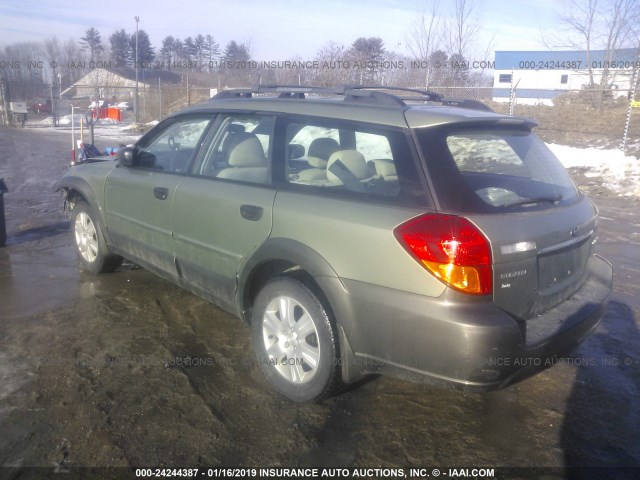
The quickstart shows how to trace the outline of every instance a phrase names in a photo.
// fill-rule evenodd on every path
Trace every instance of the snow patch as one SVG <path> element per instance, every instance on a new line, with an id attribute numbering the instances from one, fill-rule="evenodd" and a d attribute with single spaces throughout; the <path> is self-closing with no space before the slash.
<path id="1" fill-rule="evenodd" d="M 640 160 L 634 157 L 625 155 L 621 150 L 616 149 L 580 148 L 554 144 L 546 144 L 558 158 L 565 168 L 579 168 L 586 169 L 585 176 L 591 178 L 602 177 L 602 185 L 622 196 L 633 196 L 640 197 Z"/>
<path id="2" fill-rule="evenodd" d="M 81 121 L 85 122 L 85 128 L 86 126 L 86 119 L 84 114 L 73 114 L 73 121 L 76 128 L 80 128 Z M 59 126 L 70 126 L 72 123 L 72 115 L 66 115 L 59 118 Z"/>

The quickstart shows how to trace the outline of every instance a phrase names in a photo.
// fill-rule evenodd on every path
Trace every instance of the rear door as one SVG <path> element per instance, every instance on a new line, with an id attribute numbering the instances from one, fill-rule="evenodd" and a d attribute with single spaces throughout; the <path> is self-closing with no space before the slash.
<path id="1" fill-rule="evenodd" d="M 115 245 L 133 259 L 169 274 L 175 277 L 173 232 L 172 228 L 173 206 L 176 191 L 200 146 L 200 142 L 212 118 L 211 114 L 205 115 L 201 114 L 175 118 L 163 125 L 152 135 L 143 139 L 136 147 L 136 164 L 130 167 L 119 166 L 112 170 L 105 183 L 105 213 L 108 230 L 111 238 Z"/>
<path id="2" fill-rule="evenodd" d="M 271 231 L 273 206 L 276 190 L 272 185 L 271 172 L 273 118 L 265 115 L 232 115 L 221 114 L 217 118 L 200 156 L 192 172 L 178 187 L 175 194 L 173 224 L 176 261 L 182 278 L 193 290 L 217 303 L 232 309 L 236 285 L 236 275 L 240 262 L 258 248 L 268 237 Z"/>

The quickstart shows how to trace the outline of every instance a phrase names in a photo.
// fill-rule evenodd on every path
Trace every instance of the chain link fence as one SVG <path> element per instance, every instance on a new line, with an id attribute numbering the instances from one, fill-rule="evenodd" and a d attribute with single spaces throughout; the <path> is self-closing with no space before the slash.
<path id="1" fill-rule="evenodd" d="M 603 94 L 602 90 L 590 90 L 586 89 L 566 91 L 550 100 L 540 100 L 523 97 L 516 88 L 511 91 L 510 98 L 499 101 L 494 100 L 494 89 L 490 87 L 433 87 L 429 89 L 450 98 L 479 100 L 492 108 L 495 112 L 532 118 L 539 124 L 535 131 L 545 142 L 580 147 L 619 148 L 623 145 L 626 153 L 640 158 L 640 102 L 631 97 L 634 92 L 629 90 L 618 90 Z M 640 97 L 640 93 L 635 93 L 636 97 Z"/>
<path id="2" fill-rule="evenodd" d="M 632 97 L 633 91 L 617 90 L 603 96 L 601 91 L 580 90 L 565 91 L 551 99 L 539 100 L 528 98 L 516 89 L 512 89 L 510 97 L 498 99 L 494 96 L 496 89 L 484 86 L 444 87 L 431 86 L 430 90 L 440 93 L 449 98 L 478 100 L 488 105 L 496 112 L 533 118 L 538 124 L 536 131 L 546 142 L 579 147 L 619 148 L 623 146 L 627 154 L 640 157 L 640 103 Z M 161 120 L 172 113 L 187 107 L 207 100 L 216 92 L 224 89 L 245 86 L 243 81 L 240 85 L 221 87 L 219 79 L 213 81 L 211 86 L 195 85 L 186 76 L 183 84 L 158 84 L 139 87 L 139 123 Z M 129 110 L 123 110 L 122 122 L 135 122 L 134 109 L 134 88 L 107 85 L 92 86 L 76 86 L 76 99 L 56 102 L 59 116 L 69 114 L 69 106 L 72 102 L 83 111 L 88 111 L 92 100 L 103 99 L 112 104 L 128 102 Z M 640 97 L 639 91 L 635 96 Z"/>

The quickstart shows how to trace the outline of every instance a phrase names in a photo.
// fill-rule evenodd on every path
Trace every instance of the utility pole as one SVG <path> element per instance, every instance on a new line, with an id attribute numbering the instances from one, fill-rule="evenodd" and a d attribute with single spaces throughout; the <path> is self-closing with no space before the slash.
<path id="1" fill-rule="evenodd" d="M 7 126 L 11 125 L 11 117 L 9 101 L 8 94 L 7 82 L 4 76 L 0 75 L 0 102 L 1 116 L 2 120 L 1 124 Z"/>
<path id="2" fill-rule="evenodd" d="M 620 148 L 623 152 L 625 151 L 629 132 L 631 116 L 632 116 L 632 111 L 635 101 L 635 96 L 638 83 L 638 79 L 640 75 L 640 69 L 634 67 L 632 74 L 630 83 L 629 100 L 625 122 L 623 137 Z M 640 52 L 638 56 L 638 60 L 640 63 Z"/>
<path id="3" fill-rule="evenodd" d="M 139 112 L 138 89 L 139 89 L 138 82 L 139 82 L 138 75 L 139 64 L 138 41 L 138 31 L 139 17 L 135 16 L 136 25 L 135 46 L 135 95 L 134 102 L 135 114 L 135 118 L 136 124 L 139 124 Z"/>

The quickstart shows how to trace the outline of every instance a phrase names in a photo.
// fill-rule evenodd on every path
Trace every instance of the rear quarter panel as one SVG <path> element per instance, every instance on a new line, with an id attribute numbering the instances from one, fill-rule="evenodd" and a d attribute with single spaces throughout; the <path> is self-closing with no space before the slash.
<path id="1" fill-rule="evenodd" d="M 439 296 L 446 287 L 422 267 L 399 243 L 393 233 L 394 228 L 407 220 L 425 212 L 419 208 L 377 203 L 368 200 L 332 198 L 319 194 L 279 191 L 275 199 L 272 237 L 292 238 L 308 246 L 322 256 L 342 279 L 353 280 L 422 295 Z"/>

